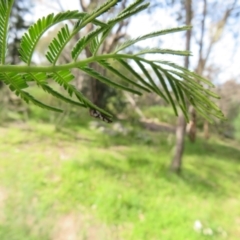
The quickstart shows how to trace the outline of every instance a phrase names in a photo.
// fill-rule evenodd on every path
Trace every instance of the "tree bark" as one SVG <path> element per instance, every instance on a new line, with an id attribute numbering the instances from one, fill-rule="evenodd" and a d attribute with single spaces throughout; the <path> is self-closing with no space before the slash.
<path id="1" fill-rule="evenodd" d="M 195 142 L 196 136 L 196 130 L 197 130 L 196 126 L 197 120 L 197 116 L 195 108 L 192 106 L 189 107 L 190 120 L 186 127 L 186 131 L 188 135 L 189 139 L 191 142 Z"/>
<path id="2" fill-rule="evenodd" d="M 204 123 L 204 127 L 203 125 L 204 131 L 204 137 L 207 141 L 210 137 L 209 128 L 209 124 L 208 121 L 205 120 Z"/>
<path id="3" fill-rule="evenodd" d="M 174 157 L 173 157 L 171 165 L 171 169 L 173 172 L 180 173 L 182 162 L 182 157 L 184 150 L 184 142 L 186 123 L 185 118 L 182 112 L 178 118 L 178 122 L 176 130 L 176 141 Z M 186 18 L 186 25 L 191 25 L 192 13 L 192 0 L 185 0 Z M 185 49 L 189 51 L 190 49 L 191 34 L 191 30 L 188 30 L 186 34 L 186 45 Z M 189 58 L 187 55 L 184 60 L 184 65 L 187 69 L 189 65 Z"/>
<path id="4" fill-rule="evenodd" d="M 184 150 L 184 142 L 186 123 L 185 118 L 183 114 L 182 112 L 178 118 L 178 121 L 176 131 L 176 143 L 174 151 L 175 151 L 171 166 L 171 169 L 173 172 L 180 173 L 181 169 L 182 161 L 182 157 Z"/>
<path id="5" fill-rule="evenodd" d="M 207 11 L 207 0 L 203 0 L 203 8 L 201 26 L 201 32 L 199 44 L 199 55 L 198 64 L 196 69 L 196 73 L 200 75 L 202 75 L 205 65 L 205 59 L 203 59 L 203 51 L 204 41 L 205 27 L 205 23 Z M 195 142 L 196 136 L 197 115 L 196 112 L 195 108 L 192 106 L 191 106 L 189 108 L 190 117 L 190 121 L 187 125 L 187 132 L 189 139 L 192 143 Z"/>

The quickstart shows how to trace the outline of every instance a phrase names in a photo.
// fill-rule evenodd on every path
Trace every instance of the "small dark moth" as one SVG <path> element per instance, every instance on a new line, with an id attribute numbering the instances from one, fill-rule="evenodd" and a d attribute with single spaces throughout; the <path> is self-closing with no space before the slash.
<path id="1" fill-rule="evenodd" d="M 93 109 L 89 109 L 90 116 L 91 116 L 95 118 L 101 119 L 103 121 L 108 123 L 112 123 L 112 120 L 107 117 L 98 111 L 99 110 Z"/>

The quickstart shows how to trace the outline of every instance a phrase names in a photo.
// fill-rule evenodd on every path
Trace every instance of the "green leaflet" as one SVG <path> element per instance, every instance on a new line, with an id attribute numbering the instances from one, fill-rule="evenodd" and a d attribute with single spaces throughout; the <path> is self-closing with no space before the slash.
<path id="1" fill-rule="evenodd" d="M 137 0 L 131 4 L 121 11 L 118 15 L 118 16 L 121 15 L 122 15 L 127 12 L 131 11 L 137 7 L 139 5 L 145 1 L 146 0 Z"/>
<path id="2" fill-rule="evenodd" d="M 86 47 L 89 42 L 94 41 L 94 40 L 98 34 L 99 34 L 105 30 L 105 28 L 103 27 L 98 27 L 98 28 L 92 31 L 85 36 L 80 39 L 74 46 L 71 55 L 72 53 L 72 58 L 76 61 L 79 55 L 82 51 Z M 97 44 L 97 42 L 94 43 Z M 94 47 L 97 48 L 97 46 Z"/>
<path id="3" fill-rule="evenodd" d="M 109 10 L 119 2 L 122 0 L 108 0 L 96 9 L 94 10 L 89 14 L 87 14 L 83 20 L 83 23 L 80 25 L 84 26 L 88 23 L 95 19 L 96 18 Z"/>
<path id="4" fill-rule="evenodd" d="M 126 81 L 126 82 L 131 84 L 147 92 L 150 92 L 148 88 L 146 88 L 143 86 L 139 84 L 135 81 L 132 80 L 121 73 L 116 69 L 112 67 L 111 66 L 109 63 L 103 60 L 101 61 L 99 61 L 97 62 L 108 70 L 115 74 L 117 76 L 121 78 L 121 79 Z"/>
<path id="5" fill-rule="evenodd" d="M 46 56 L 50 63 L 54 64 L 55 65 L 60 53 L 61 53 L 63 49 L 68 41 L 70 37 L 70 32 L 68 28 L 68 25 L 64 24 L 66 25 L 58 32 L 57 36 L 58 37 L 53 39 L 49 46 L 49 49 L 46 55 Z"/>
<path id="6" fill-rule="evenodd" d="M 107 22 L 108 26 L 105 30 L 104 30 L 98 45 L 96 46 L 95 51 L 91 52 L 93 53 L 94 56 L 98 50 L 100 46 L 106 38 L 111 31 L 115 24 L 124 20 L 130 16 L 131 16 L 145 9 L 149 6 L 149 3 L 143 5 L 137 8 L 138 4 L 139 5 L 146 0 L 136 0 L 136 1 L 127 7 L 117 15 L 118 16 L 112 19 L 111 19 Z"/>
<path id="7" fill-rule="evenodd" d="M 73 100 L 66 97 L 59 93 L 53 89 L 48 85 L 46 80 L 47 78 L 46 74 L 39 72 L 41 73 L 30 74 L 26 74 L 25 77 L 27 79 L 31 78 L 32 79 L 37 82 L 38 86 L 40 86 L 44 91 L 61 100 L 66 102 L 77 106 L 84 107 L 85 105 L 81 103 L 74 101 Z"/>
<path id="8" fill-rule="evenodd" d="M 6 85 L 10 85 L 9 86 L 12 91 L 16 90 L 20 90 L 19 91 L 28 87 L 27 83 L 26 82 L 23 78 L 22 75 L 15 73 L 0 73 L 0 78 Z"/>
<path id="9" fill-rule="evenodd" d="M 31 95 L 28 92 L 21 90 L 27 88 L 28 86 L 24 80 L 24 78 L 22 75 L 14 73 L 6 73 L 4 74 L 0 74 L 1 79 L 8 85 L 11 90 L 15 92 L 17 96 L 21 97 L 24 101 L 28 103 L 31 102 L 36 105 L 42 108 L 48 109 L 49 110 L 58 112 L 62 112 L 62 110 L 51 106 L 49 106 L 41 102 L 36 99 Z"/>
<path id="10" fill-rule="evenodd" d="M 138 65 L 144 74 L 152 85 L 157 92 L 158 94 L 159 95 L 164 98 L 163 95 L 163 94 L 154 81 L 144 66 L 140 61 L 135 61 Z"/>
<path id="11" fill-rule="evenodd" d="M 144 85 L 150 90 L 158 92 L 158 88 L 157 90 L 156 87 L 150 84 L 146 81 L 134 70 L 133 69 L 127 62 L 121 59 L 117 59 L 117 61 L 123 65 L 130 73 Z"/>
<path id="12" fill-rule="evenodd" d="M 214 87 L 213 83 L 212 83 L 208 80 L 193 72 L 189 71 L 189 70 L 174 63 L 167 61 L 156 60 L 153 62 L 158 63 L 170 66 L 176 69 L 180 70 L 184 73 L 192 76 L 193 77 L 194 77 L 200 81 L 204 82 L 206 84 L 211 87 Z"/>
<path id="13" fill-rule="evenodd" d="M 38 21 L 29 28 L 28 32 L 23 35 L 21 42 L 19 51 L 21 59 L 26 63 L 30 65 L 33 53 L 36 46 L 39 40 L 44 33 L 51 27 L 60 22 L 71 19 L 82 19 L 88 14 L 86 13 L 82 13 L 76 10 L 74 11 L 69 11 L 57 14 L 58 15 L 51 14 L 38 20 Z M 96 25 L 105 26 L 105 24 L 100 22 L 100 21 L 94 19 L 93 22 Z"/>
<path id="14" fill-rule="evenodd" d="M 154 68 L 153 69 L 158 78 L 161 83 L 161 84 L 165 91 L 167 96 L 168 96 L 168 100 L 169 100 L 174 110 L 176 116 L 178 116 L 178 114 L 176 106 L 171 96 L 171 93 L 170 93 L 168 88 L 165 82 L 164 78 L 160 72 L 159 73 L 158 69 Z"/>
<path id="15" fill-rule="evenodd" d="M 153 38 L 154 37 L 168 34 L 181 31 L 185 31 L 191 29 L 191 26 L 185 26 L 183 27 L 168 29 L 163 30 L 150 33 L 139 37 L 131 40 L 127 41 L 119 46 L 118 46 L 114 52 L 116 53 L 140 41 L 141 41 L 145 40 L 149 38 Z"/>
<path id="16" fill-rule="evenodd" d="M 183 56 L 189 56 L 192 54 L 188 51 L 175 50 L 167 49 L 160 49 L 156 48 L 148 49 L 149 48 L 142 50 L 134 54 L 135 55 L 152 54 L 169 54 Z"/>
<path id="17" fill-rule="evenodd" d="M 140 6 L 135 8 L 136 9 L 125 11 L 121 14 L 120 14 L 115 18 L 108 21 L 108 23 L 112 24 L 116 24 L 118 22 L 122 21 L 127 18 L 144 10 L 149 6 L 149 3 L 145 3 L 147 4 L 144 4 Z"/>
<path id="18" fill-rule="evenodd" d="M 102 76 L 102 75 L 95 71 L 94 70 L 94 69 L 87 67 L 84 67 L 80 68 L 80 69 L 85 72 L 89 75 L 99 80 L 108 85 L 119 88 L 126 91 L 139 95 L 143 95 L 141 93 L 133 89 L 126 87 L 123 85 L 117 83 L 111 80 L 106 77 Z"/>
<path id="19" fill-rule="evenodd" d="M 28 93 L 24 91 L 19 91 L 17 95 L 19 96 L 28 103 L 29 101 L 36 105 L 36 106 L 52 111 L 59 112 L 63 112 L 62 110 L 51 106 L 49 106 L 37 100 Z"/>
<path id="20" fill-rule="evenodd" d="M 8 29 L 8 25 L 11 12 L 11 9 L 14 2 L 14 0 L 6 0 L 8 1 L 1 0 L 0 3 L 0 24 L 1 22 L 0 29 L 0 63 L 3 64 L 5 63 L 5 59 L 7 51 L 7 45 Z"/>

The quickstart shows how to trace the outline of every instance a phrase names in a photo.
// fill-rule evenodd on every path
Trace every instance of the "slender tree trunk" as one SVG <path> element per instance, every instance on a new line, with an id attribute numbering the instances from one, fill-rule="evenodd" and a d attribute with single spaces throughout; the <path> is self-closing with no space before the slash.
<path id="1" fill-rule="evenodd" d="M 179 173 L 181 169 L 182 161 L 182 157 L 184 150 L 184 138 L 185 134 L 186 122 L 183 114 L 181 113 L 179 117 L 178 118 L 178 122 L 176 130 L 176 140 L 175 151 L 173 159 L 171 165 L 171 170 L 174 172 Z M 186 18 L 186 25 L 191 25 L 192 13 L 192 0 L 185 0 Z M 188 30 L 186 34 L 186 50 L 190 50 L 191 32 L 191 30 Z M 184 60 L 184 65 L 187 69 L 189 65 L 189 58 L 187 55 Z"/>
<path id="2" fill-rule="evenodd" d="M 205 67 L 206 62 L 204 58 L 203 57 L 204 37 L 205 33 L 205 23 L 207 12 L 207 0 L 203 0 L 203 8 L 201 26 L 201 31 L 199 45 L 199 57 L 198 64 L 196 70 L 195 70 L 197 74 L 202 75 Z M 195 142 L 196 136 L 197 117 L 197 114 L 195 108 L 192 106 L 189 107 L 190 118 L 190 122 L 188 123 L 186 128 L 189 139 L 192 143 Z"/>
<path id="3" fill-rule="evenodd" d="M 105 86 L 107 85 L 103 83 L 96 79 L 92 77 L 90 77 L 89 82 L 90 80 L 90 84 L 91 98 L 92 102 L 96 105 L 102 108 L 103 108 L 105 104 L 104 99 L 104 94 L 109 86 Z M 88 1 L 84 0 L 80 0 L 80 4 L 83 11 L 87 12 L 91 12 L 97 5 L 100 1 L 94 0 Z M 97 64 L 98 63 L 92 62 L 94 63 L 90 63 L 90 67 L 99 72 L 103 71 L 101 70 Z M 87 33 L 88 33 L 93 30 L 93 25 L 91 24 L 90 23 L 87 27 Z M 90 48 L 86 48 L 86 55 L 87 57 L 91 57 L 92 55 L 89 49 Z"/>
<path id="4" fill-rule="evenodd" d="M 209 125 L 208 121 L 205 120 L 204 123 L 204 127 L 203 125 L 204 131 L 204 137 L 207 141 L 208 140 L 210 136 L 209 129 Z"/>
<path id="5" fill-rule="evenodd" d="M 196 127 L 197 121 L 197 114 L 195 108 L 191 105 L 189 108 L 190 120 L 186 127 L 186 131 L 188 135 L 189 139 L 191 142 L 195 142 L 197 129 Z"/>
<path id="6" fill-rule="evenodd" d="M 184 142 L 186 123 L 185 118 L 183 114 L 181 113 L 182 114 L 178 117 L 178 121 L 176 131 L 176 140 L 175 151 L 171 166 L 171 169 L 173 172 L 180 173 L 182 162 L 182 157 L 184 149 Z"/>
<path id="7" fill-rule="evenodd" d="M 206 65 L 214 45 L 215 44 L 220 40 L 223 33 L 224 28 L 227 24 L 227 19 L 231 16 L 231 12 L 236 8 L 237 0 L 235 0 L 229 5 L 224 13 L 220 19 L 216 24 L 215 22 L 216 26 L 212 29 L 212 31 L 209 44 L 206 48 L 206 41 L 203 40 L 206 38 L 204 38 L 206 30 L 205 24 L 207 16 L 207 11 L 208 1 L 206 0 L 202 0 L 203 4 L 202 20 L 201 27 L 201 31 L 199 43 L 199 56 L 198 65 L 196 69 L 196 73 L 199 75 L 203 75 Z M 188 126 L 187 126 L 189 138 L 192 142 L 195 140 L 194 134 L 196 134 L 195 128 L 197 124 L 196 112 L 197 111 L 193 108 L 191 112 L 191 116 L 190 118 L 191 120 Z M 204 123 L 204 137 L 206 140 L 209 139 L 210 135 L 209 130 L 209 124 L 206 120 Z"/>

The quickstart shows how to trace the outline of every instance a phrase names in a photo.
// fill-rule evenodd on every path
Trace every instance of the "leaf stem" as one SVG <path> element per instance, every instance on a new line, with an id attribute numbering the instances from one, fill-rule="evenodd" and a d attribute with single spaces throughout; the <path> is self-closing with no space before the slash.
<path id="1" fill-rule="evenodd" d="M 106 54 L 104 55 L 98 56 L 94 56 L 75 62 L 74 61 L 70 63 L 60 65 L 42 66 L 37 66 L 17 65 L 0 65 L 0 72 L 16 72 L 20 73 L 39 72 L 52 72 L 50 73 L 57 72 L 63 70 L 67 70 L 75 68 L 83 67 L 92 62 L 94 62 L 98 60 L 107 59 L 114 59 L 127 58 L 132 59 L 143 60 L 142 58 L 134 56 L 127 54 Z"/>

